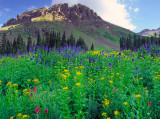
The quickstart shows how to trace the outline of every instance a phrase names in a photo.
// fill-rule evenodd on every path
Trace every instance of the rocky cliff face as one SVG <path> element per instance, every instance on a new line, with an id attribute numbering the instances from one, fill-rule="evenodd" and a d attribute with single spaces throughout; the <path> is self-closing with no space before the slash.
<path id="1" fill-rule="evenodd" d="M 102 20 L 94 11 L 87 7 L 83 5 L 79 4 L 75 5 L 71 7 L 66 3 L 64 4 L 59 4 L 54 5 L 47 9 L 47 8 L 36 9 L 31 11 L 27 11 L 22 14 L 23 15 L 18 14 L 16 18 L 17 19 L 12 18 L 9 20 L 7 22 L 4 26 L 14 25 L 17 24 L 29 22 L 33 22 L 36 20 L 34 19 L 41 20 L 43 17 L 45 21 L 49 17 L 53 17 L 49 19 L 53 21 L 58 20 L 64 20 L 69 22 L 76 23 L 82 20 Z"/>

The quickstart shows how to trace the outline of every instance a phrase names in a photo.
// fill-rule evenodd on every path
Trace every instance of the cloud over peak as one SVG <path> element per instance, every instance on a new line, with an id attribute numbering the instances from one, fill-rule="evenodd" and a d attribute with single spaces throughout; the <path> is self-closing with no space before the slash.
<path id="1" fill-rule="evenodd" d="M 135 26 L 131 23 L 130 15 L 126 8 L 126 5 L 119 2 L 122 0 L 52 0 L 52 5 L 56 4 L 65 3 L 69 3 L 70 6 L 72 6 L 72 5 L 80 3 L 89 7 L 92 9 L 106 21 L 107 21 L 114 24 L 128 29 L 133 30 L 137 27 Z M 138 8 L 138 10 L 136 9 L 137 13 L 139 10 Z"/>

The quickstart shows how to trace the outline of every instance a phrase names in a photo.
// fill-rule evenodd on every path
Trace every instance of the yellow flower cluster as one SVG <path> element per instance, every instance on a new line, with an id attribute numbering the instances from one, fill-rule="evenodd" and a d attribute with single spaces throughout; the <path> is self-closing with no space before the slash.
<path id="1" fill-rule="evenodd" d="M 11 82 L 9 82 L 5 85 L 10 86 L 11 86 Z"/>
<path id="2" fill-rule="evenodd" d="M 17 117 L 21 117 L 22 115 L 23 114 L 19 113 L 18 112 Z"/>
<path id="3" fill-rule="evenodd" d="M 22 94 L 29 94 L 29 93 L 28 89 L 24 89 L 22 92 L 24 93 Z"/>
<path id="4" fill-rule="evenodd" d="M 24 115 L 23 114 L 22 118 L 25 119 L 30 116 Z"/>
<path id="5" fill-rule="evenodd" d="M 81 83 L 76 83 L 77 86 L 81 86 Z"/>
<path id="6" fill-rule="evenodd" d="M 109 106 L 110 100 L 104 99 L 106 100 L 101 102 L 104 103 L 103 107 L 107 106 L 108 104 Z"/>
<path id="7" fill-rule="evenodd" d="M 118 111 L 114 111 L 114 114 L 117 115 L 120 113 Z"/>
<path id="8" fill-rule="evenodd" d="M 102 116 L 106 116 L 108 114 L 104 112 L 103 111 Z"/>
<path id="9" fill-rule="evenodd" d="M 3 80 L 0 80 L 0 85 L 2 81 Z"/>
<path id="10" fill-rule="evenodd" d="M 142 97 L 139 95 L 134 96 L 137 98 L 138 98 Z"/>
<path id="11" fill-rule="evenodd" d="M 81 72 L 77 72 L 76 75 L 80 76 L 82 73 Z"/>
<path id="12" fill-rule="evenodd" d="M 128 102 L 125 102 L 122 104 L 127 105 L 128 105 Z"/>
<path id="13" fill-rule="evenodd" d="M 18 87 L 18 84 L 13 84 L 13 87 Z"/>
<path id="14" fill-rule="evenodd" d="M 104 80 L 104 77 L 101 77 L 101 80 Z"/>
<path id="15" fill-rule="evenodd" d="M 110 79 L 109 83 L 113 83 L 112 79 L 111 81 Z"/>
<path id="16" fill-rule="evenodd" d="M 39 81 L 36 77 L 33 81 L 39 83 Z"/>
<path id="17" fill-rule="evenodd" d="M 67 90 L 68 88 L 69 87 L 64 87 L 63 90 Z"/>
<path id="18" fill-rule="evenodd" d="M 62 74 L 61 75 L 62 79 L 66 79 L 68 77 L 66 75 Z"/>
<path id="19" fill-rule="evenodd" d="M 32 81 L 30 80 L 32 79 L 27 79 L 28 82 Z"/>

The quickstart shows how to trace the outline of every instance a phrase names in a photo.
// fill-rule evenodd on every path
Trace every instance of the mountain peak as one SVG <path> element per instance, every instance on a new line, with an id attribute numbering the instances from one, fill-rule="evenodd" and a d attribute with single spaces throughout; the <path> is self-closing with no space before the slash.
<path id="1" fill-rule="evenodd" d="M 18 24 L 28 22 L 46 21 L 56 21 L 56 20 L 60 21 L 64 20 L 69 22 L 76 23 L 82 20 L 102 20 L 95 12 L 86 6 L 81 4 L 74 5 L 70 7 L 69 7 L 68 3 L 63 3 L 65 4 L 56 4 L 48 8 L 48 9 L 45 7 L 38 9 L 33 10 L 24 12 L 22 15 L 18 14 L 15 20 L 14 18 L 13 18 L 7 21 L 7 23 L 3 26 L 6 26 Z"/>
<path id="2" fill-rule="evenodd" d="M 160 28 L 156 29 L 149 30 L 151 29 L 145 29 L 138 33 L 139 34 L 145 36 L 149 36 L 154 34 L 157 33 L 159 34 L 160 32 Z"/>

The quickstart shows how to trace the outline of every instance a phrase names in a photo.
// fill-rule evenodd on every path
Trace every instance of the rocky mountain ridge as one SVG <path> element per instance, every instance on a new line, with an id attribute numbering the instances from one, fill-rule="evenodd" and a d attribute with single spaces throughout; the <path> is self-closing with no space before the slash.
<path id="1" fill-rule="evenodd" d="M 66 21 L 75 23 L 82 20 L 102 20 L 95 12 L 86 6 L 79 4 L 75 5 L 71 7 L 66 3 L 62 4 L 57 4 L 52 6 L 47 9 L 48 8 L 44 7 L 40 9 L 36 9 L 31 11 L 27 11 L 22 14 L 23 15 L 18 14 L 16 18 L 17 19 L 12 18 L 9 20 L 7 22 L 3 27 L 6 26 L 18 24 L 22 23 L 38 21 L 38 20 L 45 21 L 56 21 L 56 20 L 60 21 L 64 20 Z"/>
<path id="2" fill-rule="evenodd" d="M 145 29 L 138 33 L 139 34 L 144 36 L 148 36 L 153 35 L 156 33 L 158 34 L 156 35 L 160 34 L 160 28 L 156 29 L 149 30 L 151 29 Z"/>

